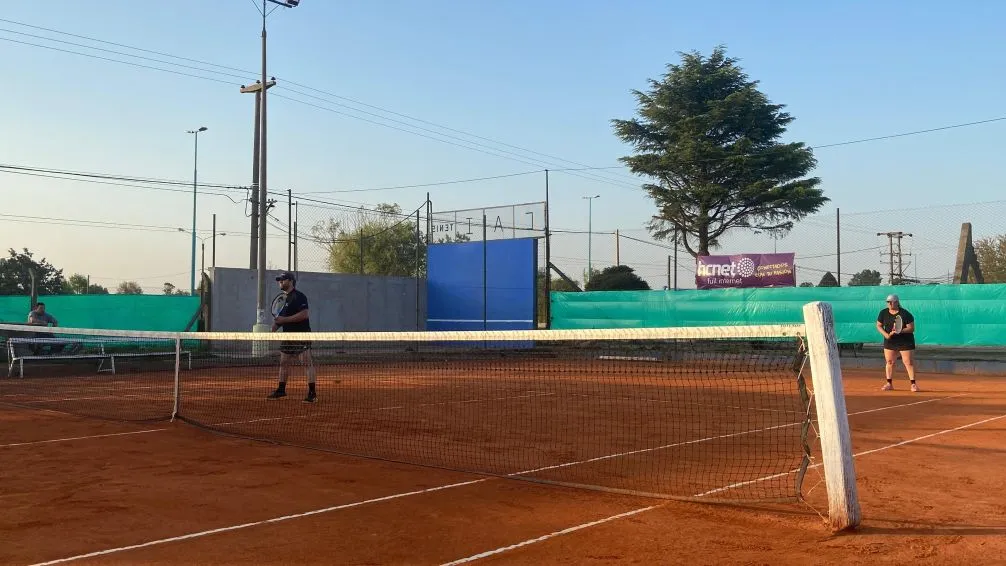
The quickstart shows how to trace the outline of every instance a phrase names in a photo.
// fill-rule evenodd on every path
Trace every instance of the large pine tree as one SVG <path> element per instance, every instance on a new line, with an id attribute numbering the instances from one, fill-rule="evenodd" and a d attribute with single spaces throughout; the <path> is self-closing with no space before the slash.
<path id="1" fill-rule="evenodd" d="M 659 81 L 651 79 L 649 92 L 633 91 L 638 101 L 638 118 L 612 121 L 617 136 L 634 147 L 635 154 L 621 159 L 635 173 L 652 180 L 642 186 L 658 207 L 649 227 L 655 238 L 664 239 L 678 231 L 682 243 L 692 256 L 707 255 L 731 229 L 742 229 L 783 234 L 792 229 L 794 222 L 817 210 L 830 199 L 824 198 L 819 179 L 804 177 L 817 165 L 810 148 L 799 142 L 779 142 L 792 118 L 779 104 L 772 104 L 723 48 L 716 48 L 708 58 L 696 52 L 681 54 L 681 64 L 669 65 L 667 73 Z"/>

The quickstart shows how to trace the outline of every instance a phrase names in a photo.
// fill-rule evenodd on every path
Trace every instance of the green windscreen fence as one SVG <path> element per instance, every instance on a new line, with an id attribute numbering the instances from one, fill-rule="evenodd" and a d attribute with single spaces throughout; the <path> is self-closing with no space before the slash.
<path id="1" fill-rule="evenodd" d="M 916 316 L 916 343 L 949 346 L 1006 346 L 1006 284 L 966 285 L 894 286 L 693 290 L 655 291 L 559 292 L 551 295 L 552 329 L 571 329 L 710 326 L 797 323 L 803 322 L 802 306 L 815 301 L 829 302 L 833 307 L 838 341 L 845 343 L 869 343 L 883 340 L 876 330 L 876 320 L 888 293 L 897 293 L 904 308 Z"/>
<path id="2" fill-rule="evenodd" d="M 39 302 L 45 302 L 47 312 L 53 315 L 61 327 L 157 331 L 184 331 L 200 305 L 200 298 L 196 296 L 130 295 L 109 294 L 105 295 L 47 295 L 38 297 Z M 31 306 L 27 296 L 0 296 L 0 322 L 13 323 L 25 323 Z"/>

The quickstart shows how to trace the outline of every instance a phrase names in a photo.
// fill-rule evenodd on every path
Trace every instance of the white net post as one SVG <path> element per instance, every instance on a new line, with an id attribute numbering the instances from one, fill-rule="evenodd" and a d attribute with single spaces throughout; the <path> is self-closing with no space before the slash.
<path id="1" fill-rule="evenodd" d="M 831 305 L 823 302 L 814 302 L 805 305 L 803 309 L 806 328 L 806 334 L 816 405 L 820 443 L 829 503 L 829 519 L 832 528 L 836 530 L 852 529 L 859 525 L 861 518 L 856 482 L 856 478 L 838 348 Z"/>
<path id="2" fill-rule="evenodd" d="M 181 356 L 181 338 L 175 338 L 175 352 L 174 375 L 174 380 L 173 397 L 174 403 L 172 412 L 171 421 L 173 422 L 178 414 L 180 402 L 180 378 Z M 191 365 L 191 356 L 189 362 Z"/>

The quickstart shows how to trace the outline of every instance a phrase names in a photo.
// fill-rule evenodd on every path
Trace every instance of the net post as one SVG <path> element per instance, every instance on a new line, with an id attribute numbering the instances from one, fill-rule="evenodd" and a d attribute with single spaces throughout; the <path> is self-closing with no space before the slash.
<path id="1" fill-rule="evenodd" d="M 181 355 L 181 338 L 179 337 L 175 339 L 175 366 L 174 379 L 173 400 L 174 404 L 171 419 L 173 423 L 178 414 L 180 402 L 180 377 Z"/>
<path id="2" fill-rule="evenodd" d="M 823 302 L 812 302 L 803 306 L 809 359 L 812 373 L 820 439 L 829 504 L 829 520 L 832 528 L 837 531 L 856 528 L 860 524 L 861 514 L 856 483 L 856 478 L 838 348 L 831 305 Z"/>

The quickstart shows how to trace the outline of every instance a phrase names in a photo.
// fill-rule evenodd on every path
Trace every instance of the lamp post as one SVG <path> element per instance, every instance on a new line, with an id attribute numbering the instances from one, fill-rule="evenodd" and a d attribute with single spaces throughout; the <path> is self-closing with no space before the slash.
<path id="1" fill-rule="evenodd" d="M 586 284 L 592 274 L 592 259 L 591 255 L 592 245 L 592 200 L 600 197 L 600 195 L 596 195 L 592 196 L 585 196 L 581 198 L 588 200 L 588 268 L 584 283 Z"/>
<path id="2" fill-rule="evenodd" d="M 211 268 L 215 267 L 215 260 L 216 236 L 226 236 L 227 232 L 217 232 L 214 230 L 213 234 L 206 236 L 197 236 L 197 238 L 200 242 L 201 246 L 201 271 L 205 272 L 205 244 L 207 240 L 212 238 L 212 247 Z M 180 227 L 176 229 L 180 232 L 185 232 L 186 230 Z"/>
<path id="3" fill-rule="evenodd" d="M 299 6 L 300 0 L 262 0 L 261 10 L 262 20 L 261 43 L 261 72 L 260 83 L 265 86 L 260 89 L 260 121 L 258 199 L 258 235 L 256 311 L 256 323 L 253 327 L 253 332 L 269 332 L 270 326 L 266 320 L 266 239 L 268 190 L 267 186 L 267 96 L 269 80 L 267 74 L 267 39 L 266 24 L 269 3 L 286 8 L 293 8 Z M 265 351 L 260 344 L 257 349 L 259 354 L 264 354 Z"/>
<path id="4" fill-rule="evenodd" d="M 194 135 L 194 160 L 193 183 L 193 199 L 192 218 L 191 241 L 191 255 L 190 294 L 195 295 L 195 265 L 196 243 L 197 194 L 198 164 L 198 133 L 207 131 L 207 127 L 203 126 L 195 130 L 190 130 L 186 132 Z"/>

